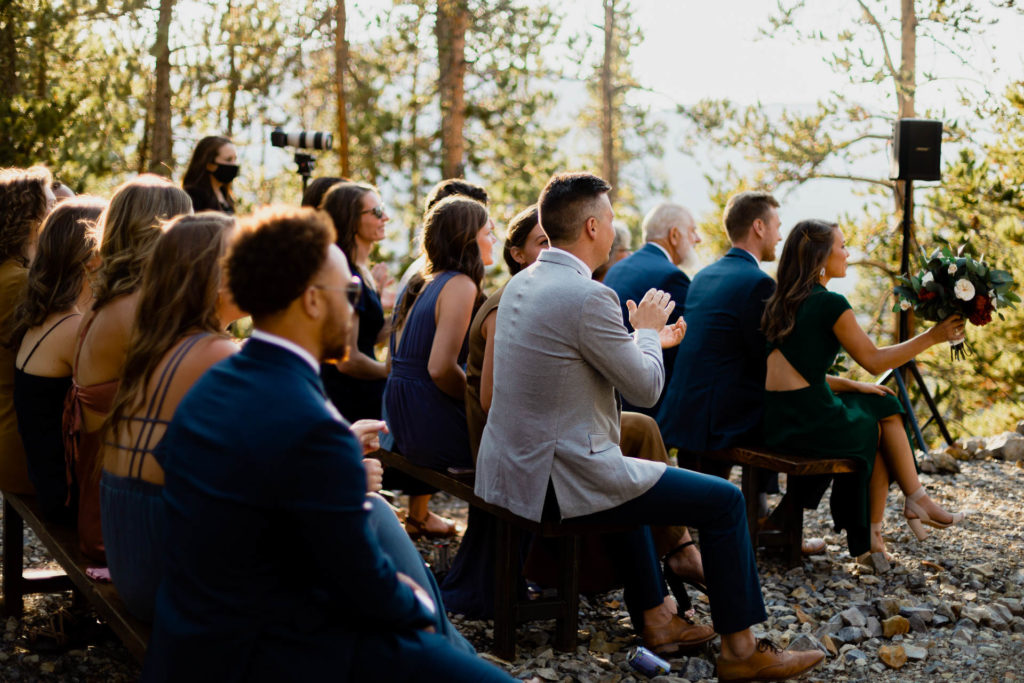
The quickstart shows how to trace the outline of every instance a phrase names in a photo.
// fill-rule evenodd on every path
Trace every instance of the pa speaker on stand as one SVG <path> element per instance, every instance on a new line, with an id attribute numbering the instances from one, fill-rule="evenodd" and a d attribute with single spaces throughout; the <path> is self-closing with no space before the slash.
<path id="1" fill-rule="evenodd" d="M 941 181 L 941 155 L 942 121 L 906 118 L 895 121 L 890 164 L 890 179 L 904 181 L 903 196 L 902 239 L 900 271 L 905 277 L 909 277 L 911 244 L 913 240 L 912 225 L 913 202 L 912 193 L 914 180 Z M 935 422 L 947 444 L 952 445 L 953 440 L 914 359 L 883 377 L 883 383 L 895 378 L 899 394 L 920 449 L 924 451 L 928 450 L 919 424 L 913 411 L 903 372 L 915 381 L 931 413 L 931 417 L 925 426 L 931 421 Z M 910 311 L 901 311 L 899 315 L 898 336 L 899 343 L 905 341 L 910 337 Z"/>

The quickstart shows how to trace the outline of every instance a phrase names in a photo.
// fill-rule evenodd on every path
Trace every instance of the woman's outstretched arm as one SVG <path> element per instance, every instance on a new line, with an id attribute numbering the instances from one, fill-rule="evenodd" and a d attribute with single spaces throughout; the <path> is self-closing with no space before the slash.
<path id="1" fill-rule="evenodd" d="M 913 338 L 899 344 L 882 347 L 877 347 L 860 326 L 852 310 L 848 309 L 840 315 L 833 326 L 833 331 L 841 344 L 854 360 L 870 373 L 876 375 L 904 364 L 935 344 L 962 338 L 964 333 L 964 322 L 962 317 L 958 315 L 952 316 Z"/>

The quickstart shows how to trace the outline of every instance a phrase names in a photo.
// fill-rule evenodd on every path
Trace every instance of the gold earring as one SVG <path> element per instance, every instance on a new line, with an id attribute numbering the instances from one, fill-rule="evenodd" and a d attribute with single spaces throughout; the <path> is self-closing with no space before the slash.
<path id="1" fill-rule="evenodd" d="M 826 271 L 824 267 L 822 267 L 820 271 L 820 277 L 823 278 L 825 277 Z"/>

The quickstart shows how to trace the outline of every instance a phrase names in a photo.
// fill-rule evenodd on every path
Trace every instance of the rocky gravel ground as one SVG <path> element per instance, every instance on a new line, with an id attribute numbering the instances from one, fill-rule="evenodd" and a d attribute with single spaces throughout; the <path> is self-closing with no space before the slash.
<path id="1" fill-rule="evenodd" d="M 967 511 L 969 517 L 961 527 L 935 531 L 920 544 L 902 521 L 900 498 L 893 492 L 886 518 L 886 540 L 897 562 L 883 573 L 856 564 L 846 552 L 844 538 L 831 530 L 826 502 L 806 515 L 806 535 L 825 537 L 828 553 L 807 559 L 799 567 L 787 568 L 780 558 L 765 553 L 758 557 L 769 620 L 754 629 L 784 648 L 820 648 L 829 654 L 823 665 L 804 678 L 810 681 L 984 681 L 1007 682 L 1024 679 L 1024 461 L 993 459 L 993 451 L 980 448 L 971 453 L 966 448 L 952 454 L 958 473 L 922 475 L 931 495 L 948 509 Z M 24 619 L 7 619 L 0 648 L 0 681 L 130 681 L 138 678 L 138 666 L 110 632 L 97 623 L 88 608 L 74 605 L 70 596 L 30 596 Z M 585 598 L 581 601 L 580 642 L 576 652 L 564 653 L 552 649 L 553 622 L 520 626 L 517 657 L 513 662 L 494 661 L 519 677 L 537 676 L 548 681 L 625 682 L 643 680 L 626 665 L 626 653 L 636 643 L 619 591 Z M 90 625 L 68 651 L 56 655 L 33 651 L 33 645 L 60 607 L 71 612 L 71 618 Z M 673 674 L 655 679 L 661 683 L 713 680 L 716 644 L 704 651 L 671 660 Z M 455 624 L 485 653 L 491 637 L 490 623 L 455 617 Z M 35 567 L 54 567 L 34 536 L 27 534 L 26 558 Z M 429 559 L 440 565 L 455 547 L 420 540 L 420 548 Z M 465 504 L 438 494 L 436 504 L 439 511 L 464 520 Z M 700 621 L 711 622 L 705 597 L 693 594 Z"/>

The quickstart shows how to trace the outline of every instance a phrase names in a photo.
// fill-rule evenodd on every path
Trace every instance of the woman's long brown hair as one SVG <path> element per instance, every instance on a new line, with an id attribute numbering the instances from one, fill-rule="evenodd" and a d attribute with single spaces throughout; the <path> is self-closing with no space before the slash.
<path id="1" fill-rule="evenodd" d="M 235 226 L 235 218 L 214 212 L 202 212 L 195 215 L 182 216 L 171 222 L 157 241 L 144 276 L 122 377 L 113 406 L 104 426 L 109 435 L 108 440 L 115 440 L 119 423 L 142 406 L 147 388 L 157 368 L 166 355 L 189 334 L 199 332 L 224 334 L 217 309 L 221 278 L 221 261 L 229 233 Z"/>
<path id="2" fill-rule="evenodd" d="M 96 223 L 107 203 L 102 199 L 83 195 L 62 201 L 45 219 L 37 243 L 36 255 L 30 265 L 24 296 L 18 305 L 12 318 L 12 333 L 9 341 L 13 347 L 19 343 L 27 330 L 42 324 L 51 314 L 72 310 L 81 294 L 83 282 L 87 275 L 87 263 L 97 252 L 99 240 Z"/>
<path id="3" fill-rule="evenodd" d="M 793 330 L 798 309 L 811 293 L 814 285 L 819 282 L 821 272 L 833 247 L 837 224 L 818 220 L 805 220 L 796 224 L 786 239 L 777 270 L 777 287 L 775 293 L 768 299 L 761 321 L 763 332 L 768 342 L 780 344 Z"/>
<path id="4" fill-rule="evenodd" d="M 154 244 L 161 233 L 164 222 L 179 215 L 191 213 L 191 200 L 184 190 L 176 187 L 164 178 L 155 175 L 145 174 L 118 186 L 100 221 L 103 234 L 100 250 L 102 261 L 98 274 L 93 310 L 97 311 L 116 297 L 134 292 L 138 288 Z"/>
<path id="5" fill-rule="evenodd" d="M 488 210 L 476 200 L 454 195 L 441 200 L 428 211 L 424 219 L 423 248 L 427 258 L 427 263 L 423 271 L 413 276 L 407 286 L 401 304 L 394 314 L 393 330 L 401 329 L 413 305 L 424 287 L 432 278 L 434 274 L 450 270 L 468 275 L 477 286 L 478 292 L 484 275 L 484 265 L 476 237 L 488 220 Z"/>

